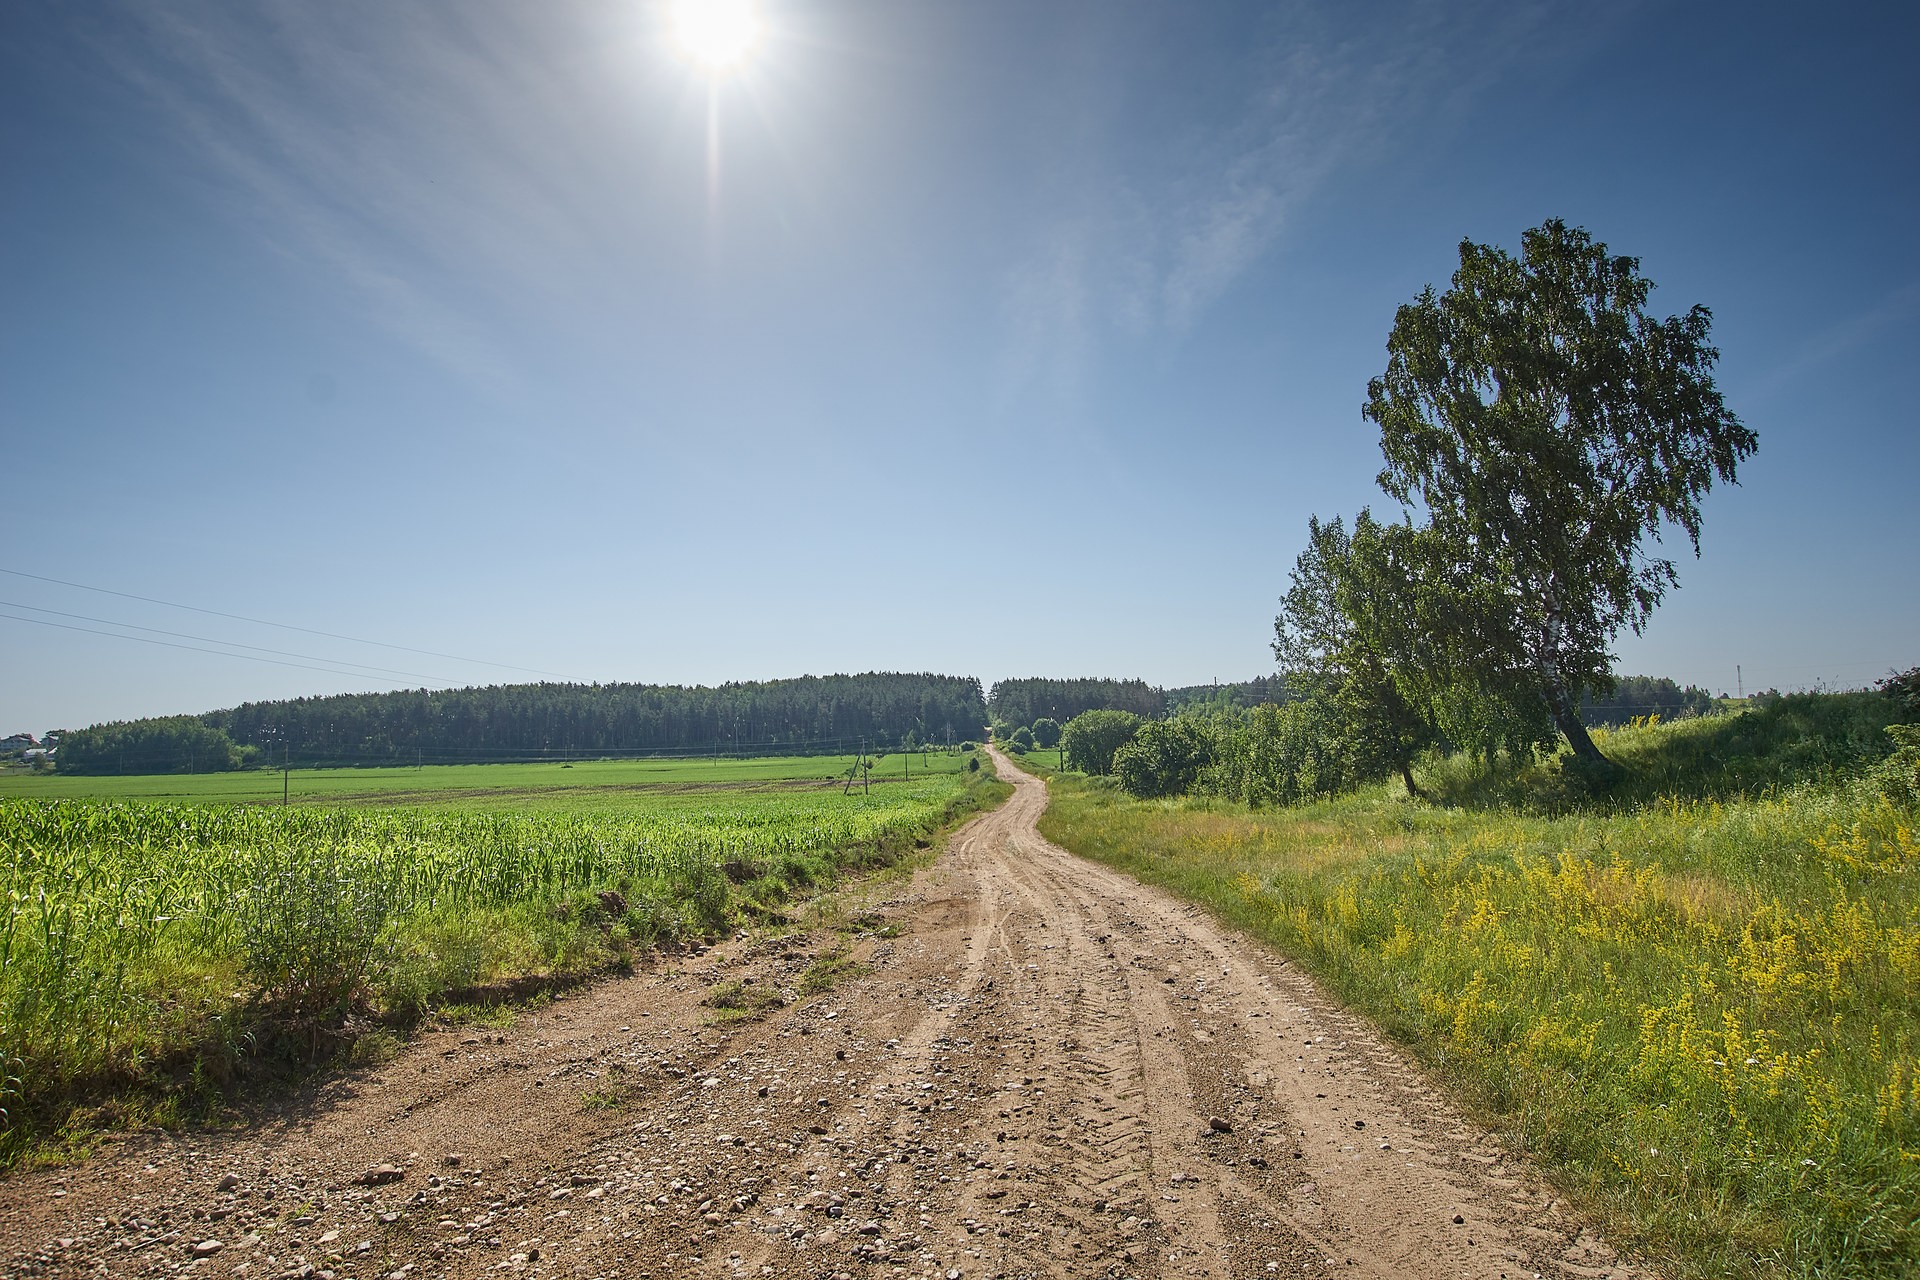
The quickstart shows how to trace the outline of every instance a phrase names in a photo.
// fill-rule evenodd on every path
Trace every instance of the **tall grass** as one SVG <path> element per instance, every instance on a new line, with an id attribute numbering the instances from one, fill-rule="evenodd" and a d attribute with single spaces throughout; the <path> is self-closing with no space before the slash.
<path id="1" fill-rule="evenodd" d="M 1594 743 L 1623 769 L 1596 793 L 1590 778 L 1564 757 L 1488 763 L 1462 755 L 1429 761 L 1419 769 L 1421 785 L 1439 804 L 1543 813 L 1602 810 L 1623 811 L 1672 798 L 1723 799 L 1815 784 L 1830 786 L 1856 777 L 1894 750 L 1887 728 L 1898 712 L 1891 700 L 1873 693 L 1772 695 L 1762 706 L 1736 714 L 1689 717 L 1666 723 L 1638 721 L 1623 727 L 1593 729 Z"/>
<path id="2" fill-rule="evenodd" d="M 1068 777 L 1057 778 L 1042 830 L 1066 846 L 1191 896 L 1298 957 L 1337 992 L 1415 1048 L 1630 1242 L 1684 1275 L 1914 1276 L 1920 1264 L 1920 814 L 1834 763 L 1850 749 L 1844 723 L 1811 724 L 1768 740 L 1801 760 L 1784 765 L 1757 736 L 1743 754 L 1701 749 L 1774 729 L 1736 722 L 1636 729 L 1605 744 L 1620 759 L 1641 761 L 1640 779 L 1598 806 L 1529 802 L 1525 778 L 1497 778 L 1505 807 L 1440 809 L 1414 804 L 1385 790 L 1295 809 L 1257 812 L 1215 801 L 1140 802 Z M 1489 782 L 1483 767 L 1456 760 L 1434 771 L 1458 793 Z M 1665 788 L 1648 786 L 1645 760 L 1694 758 Z M 1754 795 L 1727 779 L 1759 781 Z"/>
<path id="3" fill-rule="evenodd" d="M 942 774 L 846 797 L 833 790 L 647 795 L 618 810 L 520 815 L 437 810 L 277 808 L 44 801 L 0 801 L 0 1161 L 76 1098 L 111 1096 L 163 1068 L 218 1074 L 267 1036 L 314 1036 L 349 1015 L 407 1014 L 444 992 L 518 977 L 586 972 L 673 937 L 714 931 L 738 916 L 767 917 L 792 895 L 921 840 L 997 786 L 988 775 Z"/>

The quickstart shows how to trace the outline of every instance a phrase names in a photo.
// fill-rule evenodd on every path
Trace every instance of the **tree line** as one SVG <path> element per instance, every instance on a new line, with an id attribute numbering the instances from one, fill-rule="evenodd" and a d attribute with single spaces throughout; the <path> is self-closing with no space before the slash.
<path id="1" fill-rule="evenodd" d="M 1589 727 L 1603 725 L 1615 727 L 1651 717 L 1664 721 L 1709 713 L 1716 705 L 1716 699 L 1707 690 L 1690 685 L 1683 688 L 1671 679 L 1642 676 L 1617 676 L 1610 694 L 1588 690 L 1581 704 L 1581 721 Z"/>
<path id="2" fill-rule="evenodd" d="M 1200 706 L 1225 706 L 1246 708 L 1289 701 L 1292 695 L 1284 676 L 1261 676 L 1247 681 L 1167 688 L 1164 692 L 1166 707 L 1170 713 Z"/>
<path id="3" fill-rule="evenodd" d="M 1288 701 L 1292 695 L 1283 676 L 1263 676 L 1245 681 L 1165 688 L 1148 685 L 1144 680 L 1087 677 L 1071 679 L 1037 677 L 1003 680 L 992 686 L 987 702 L 991 722 L 1003 744 L 1024 726 L 1037 746 L 1052 747 L 1054 739 L 1043 741 L 1032 729 L 1043 720 L 1059 726 L 1088 711 L 1116 711 L 1151 720 L 1196 706 L 1227 706 L 1243 708 Z"/>
<path id="4" fill-rule="evenodd" d="M 702 686 L 547 683 L 329 696 L 254 703 L 197 716 L 156 718 L 95 726 L 69 735 L 59 748 L 59 768 L 74 773 L 143 773 L 240 768 L 252 764 L 440 763 L 657 753 L 802 754 L 954 742 L 976 736 L 987 717 L 980 682 L 974 678 L 929 674 L 869 673 Z"/>
<path id="5" fill-rule="evenodd" d="M 1397 770 L 1391 754 L 1351 734 L 1353 719 L 1337 703 L 1313 694 L 1284 703 L 1242 708 L 1220 703 L 1191 706 L 1161 720 L 1145 720 L 1122 711 L 1088 711 L 1060 728 L 1060 742 L 1068 769 L 1109 779 L 1139 799 L 1206 794 L 1258 807 L 1329 798 L 1384 779 Z M 1920 666 L 1879 680 L 1875 692 L 1783 695 L 1770 691 L 1748 700 L 1758 718 L 1733 722 L 1712 740 L 1693 738 L 1694 768 L 1721 769 L 1737 759 L 1750 769 L 1763 757 L 1784 776 L 1822 776 L 1869 766 L 1889 796 L 1908 804 L 1920 799 Z M 1561 782 L 1577 779 L 1590 788 L 1592 777 L 1563 769 Z M 1620 684 L 1662 685 L 1670 682 L 1627 676 Z M 1655 717 L 1658 712 L 1636 712 L 1617 721 Z M 1684 707 L 1679 719 L 1696 715 L 1694 707 Z M 1578 762 L 1571 754 L 1561 758 L 1563 767 Z M 1577 786 L 1564 791 L 1569 796 L 1584 794 Z"/>
<path id="6" fill-rule="evenodd" d="M 1167 708 L 1166 692 L 1139 679 L 1087 678 L 1064 679 L 1036 677 L 1001 680 L 993 685 L 986 701 L 990 720 L 1003 740 L 1018 728 L 1044 718 L 1063 724 L 1088 710 L 1124 711 L 1144 718 L 1159 717 Z"/>

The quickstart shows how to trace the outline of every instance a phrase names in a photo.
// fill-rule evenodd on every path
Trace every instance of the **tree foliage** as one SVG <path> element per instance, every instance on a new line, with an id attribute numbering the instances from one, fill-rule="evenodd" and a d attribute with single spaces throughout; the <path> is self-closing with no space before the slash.
<path id="1" fill-rule="evenodd" d="M 1179 795 L 1191 790 L 1212 757 L 1212 738 L 1198 716 L 1178 716 L 1170 719 L 1141 723 L 1133 737 L 1114 752 L 1111 771 L 1126 792 L 1142 799 Z"/>
<path id="2" fill-rule="evenodd" d="M 1260 807 L 1292 804 L 1345 792 L 1379 776 L 1378 759 L 1369 762 L 1350 734 L 1347 711 L 1317 692 L 1279 704 L 1266 704 L 1246 709 L 1224 708 L 1211 711 L 1202 722 L 1209 740 L 1208 760 L 1195 780 L 1194 791 Z"/>
<path id="3" fill-rule="evenodd" d="M 1130 740 L 1144 722 L 1141 717 L 1126 711 L 1096 710 L 1083 712 L 1063 725 L 1061 741 L 1068 768 L 1087 774 L 1106 775 L 1112 773 L 1114 754 Z"/>
<path id="4" fill-rule="evenodd" d="M 1037 747 L 1044 749 L 1052 748 L 1058 745 L 1061 731 L 1061 725 L 1052 718 L 1043 716 L 1032 723 L 1031 730 L 1032 740 Z"/>
<path id="5" fill-rule="evenodd" d="M 349 763 L 477 761 L 607 753 L 724 751 L 776 754 L 840 751 L 905 743 L 951 743 L 977 735 L 986 718 L 980 684 L 975 678 L 920 674 L 869 673 L 695 687 L 624 684 L 591 685 L 550 683 L 334 696 L 248 704 L 196 718 L 241 745 L 257 748 L 266 762 Z"/>
<path id="6" fill-rule="evenodd" d="M 1696 686 L 1682 687 L 1670 678 L 1629 675 L 1616 676 L 1611 694 L 1590 694 L 1582 701 L 1581 718 L 1587 726 L 1620 726 L 1636 718 L 1655 716 L 1668 721 L 1686 716 L 1706 714 L 1716 706 L 1713 694 Z"/>
<path id="7" fill-rule="evenodd" d="M 193 716 L 175 716 L 101 725 L 64 735 L 56 755 L 61 772 L 79 774 L 133 774 L 225 772 L 243 767 L 245 755 L 226 733 Z"/>
<path id="8" fill-rule="evenodd" d="M 1030 725 L 1042 716 L 1063 724 L 1089 709 L 1126 711 L 1144 719 L 1160 717 L 1167 710 L 1163 692 L 1138 679 L 1081 678 L 1077 679 L 1025 678 L 998 681 L 988 695 L 988 708 L 994 724 L 1009 734 L 1015 726 Z"/>
<path id="9" fill-rule="evenodd" d="M 1611 689 L 1609 645 L 1623 626 L 1639 631 L 1677 577 L 1672 561 L 1646 551 L 1670 525 L 1683 529 L 1698 554 L 1702 498 L 1716 480 L 1735 483 L 1737 464 L 1753 452 L 1757 439 L 1725 405 L 1710 373 L 1719 353 L 1708 343 L 1711 314 L 1701 305 L 1663 321 L 1645 309 L 1652 286 L 1634 258 L 1614 256 L 1585 232 L 1555 219 L 1525 233 L 1520 255 L 1464 241 L 1450 289 L 1438 296 L 1430 286 L 1398 312 L 1388 344 L 1389 368 L 1370 383 L 1364 414 L 1379 426 L 1385 462 L 1378 482 L 1392 498 L 1425 509 L 1430 534 L 1463 590 L 1444 639 L 1470 681 L 1518 683 L 1541 702 L 1578 755 L 1600 759 L 1577 714 L 1583 693 Z"/>
<path id="10" fill-rule="evenodd" d="M 1910 721 L 1920 720 L 1920 665 L 1901 672 L 1896 672 L 1876 682 L 1876 688 L 1895 705 L 1896 712 L 1902 719 Z"/>
<path id="11" fill-rule="evenodd" d="M 1349 533 L 1343 520 L 1310 520 L 1308 545 L 1297 558 L 1276 625 L 1274 653 L 1297 697 L 1318 699 L 1312 719 L 1332 721 L 1343 742 L 1344 769 L 1363 779 L 1398 772 L 1411 794 L 1420 794 L 1411 769 L 1416 754 L 1439 740 L 1442 717 L 1457 719 L 1456 655 L 1445 648 L 1450 614 L 1462 607 L 1459 591 L 1451 590 L 1431 535 L 1406 523 L 1382 524 L 1363 508 Z"/>
<path id="12" fill-rule="evenodd" d="M 1222 707 L 1245 708 L 1288 701 L 1293 695 L 1284 676 L 1262 676 L 1245 681 L 1166 688 L 1163 692 L 1167 711 L 1174 714 L 1191 708 Z"/>

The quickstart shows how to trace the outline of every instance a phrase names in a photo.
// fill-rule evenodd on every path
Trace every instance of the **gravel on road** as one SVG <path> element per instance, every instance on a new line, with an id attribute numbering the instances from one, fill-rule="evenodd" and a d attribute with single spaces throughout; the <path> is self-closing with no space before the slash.
<path id="1" fill-rule="evenodd" d="M 801 976 L 842 943 L 840 936 L 744 938 L 586 988 L 498 1027 L 431 1030 L 381 1066 L 348 1071 L 242 1130 L 130 1135 L 71 1168 L 19 1171 L 0 1180 L 0 1275 L 15 1276 L 435 1277 L 516 1274 L 562 1277 L 1303 1277 L 1639 1277 L 1522 1162 L 1458 1115 L 1400 1052 L 1281 959 L 1178 900 L 1055 847 L 1036 834 L 1046 788 L 995 754 L 1015 796 L 964 827 L 912 882 L 881 882 L 836 986 L 801 998 Z M 727 1021 L 708 1001 L 716 988 L 781 995 L 760 1015 Z"/>

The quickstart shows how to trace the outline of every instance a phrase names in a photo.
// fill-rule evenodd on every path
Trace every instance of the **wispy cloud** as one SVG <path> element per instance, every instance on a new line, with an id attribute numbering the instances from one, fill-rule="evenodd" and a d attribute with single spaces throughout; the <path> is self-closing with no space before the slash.
<path id="1" fill-rule="evenodd" d="M 1890 327 L 1912 318 L 1920 308 L 1920 281 L 1911 281 L 1887 294 L 1871 306 L 1805 337 L 1787 356 L 1749 386 L 1742 399 L 1757 403 L 1771 399 L 1794 382 L 1820 366 L 1873 340 Z"/>
<path id="2" fill-rule="evenodd" d="M 1010 357 L 1002 362 L 1001 402 L 1036 394 L 1072 400 L 1098 351 L 1110 341 L 1185 332 L 1281 244 L 1291 220 L 1341 169 L 1374 163 L 1411 134 L 1452 118 L 1488 83 L 1538 47 L 1548 11 L 1544 6 L 1484 7 L 1415 3 L 1376 16 L 1361 30 L 1343 6 L 1323 13 L 1301 6 L 1285 11 L 1222 77 L 1241 86 L 1237 114 L 1224 129 L 1215 119 L 1195 120 L 1189 132 L 1156 130 L 1164 154 L 1139 154 L 1140 143 L 1115 119 L 1099 176 L 1038 235 L 1035 247 L 1008 272 L 1003 288 Z"/>
<path id="3" fill-rule="evenodd" d="M 180 0 L 163 6 L 133 6 L 96 44 L 104 63 L 147 96 L 185 154 L 225 191 L 231 215 L 278 249 L 331 275 L 352 302 L 398 338 L 466 377 L 496 382 L 509 374 L 491 320 L 502 295 L 553 290 L 586 275 L 578 266 L 596 246 L 620 235 L 618 205 L 625 183 L 605 184 L 606 156 L 592 145 L 606 131 L 586 114 L 593 98 L 562 82 L 551 63 L 531 54 L 541 37 L 521 7 L 482 3 L 454 6 L 271 3 L 241 7 Z"/>

